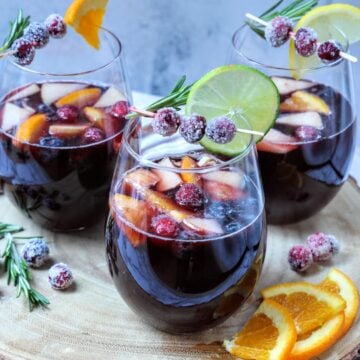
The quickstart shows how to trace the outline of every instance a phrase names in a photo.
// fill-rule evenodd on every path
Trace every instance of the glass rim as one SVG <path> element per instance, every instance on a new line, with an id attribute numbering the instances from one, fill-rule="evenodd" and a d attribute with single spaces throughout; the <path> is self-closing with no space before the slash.
<path id="1" fill-rule="evenodd" d="M 114 63 L 122 54 L 122 44 L 119 38 L 111 31 L 105 28 L 101 27 L 99 29 L 110 36 L 115 42 L 117 49 L 116 53 L 111 57 L 111 59 L 104 64 L 97 67 L 89 70 L 72 73 L 59 73 L 43 72 L 39 70 L 30 69 L 29 67 L 17 64 L 12 60 L 10 59 L 11 64 L 21 70 L 32 74 L 44 76 L 59 77 L 73 77 L 87 75 L 99 71 L 108 67 Z"/>
<path id="2" fill-rule="evenodd" d="M 294 68 L 278 66 L 274 66 L 267 63 L 262 62 L 252 57 L 247 56 L 244 52 L 240 50 L 236 40 L 238 35 L 244 30 L 249 28 L 247 24 L 243 24 L 238 28 L 234 32 L 231 39 L 232 46 L 239 55 L 246 60 L 251 63 L 255 65 L 260 66 L 264 68 L 275 70 L 286 71 L 313 71 L 336 66 L 345 60 L 341 58 L 334 62 L 328 64 L 322 63 L 313 67 L 296 67 Z M 342 30 L 334 26 L 333 28 L 337 30 L 343 37 L 345 41 L 344 52 L 348 51 L 349 47 L 349 41 L 347 37 Z"/>
<path id="3" fill-rule="evenodd" d="M 160 170 L 173 172 L 176 173 L 184 173 L 201 174 L 211 172 L 215 170 L 218 170 L 226 166 L 229 166 L 241 160 L 247 156 L 255 145 L 254 139 L 253 135 L 250 135 L 250 140 L 245 149 L 240 154 L 235 156 L 228 160 L 212 165 L 198 168 L 184 169 L 178 168 L 176 167 L 174 168 L 160 165 L 154 161 L 146 158 L 135 151 L 130 144 L 128 140 L 134 130 L 134 126 L 139 122 L 139 118 L 136 118 L 129 120 L 125 127 L 123 137 L 123 142 L 127 151 L 133 158 L 139 162 L 139 164 Z M 202 149 L 207 151 L 207 149 L 203 148 Z M 217 155 L 215 152 L 213 155 Z"/>

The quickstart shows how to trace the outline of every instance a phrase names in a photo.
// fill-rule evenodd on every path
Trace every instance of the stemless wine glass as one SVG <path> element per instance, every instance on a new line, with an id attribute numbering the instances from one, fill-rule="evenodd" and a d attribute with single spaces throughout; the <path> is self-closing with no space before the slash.
<path id="1" fill-rule="evenodd" d="M 65 231 L 80 230 L 96 223 L 106 212 L 108 193 L 125 122 L 124 118 L 131 100 L 123 68 L 121 43 L 113 33 L 105 29 L 100 29 L 101 48 L 97 50 L 92 48 L 77 34 L 70 28 L 65 37 L 57 40 L 51 39 L 49 44 L 43 49 L 37 51 L 34 62 L 30 66 L 22 67 L 9 60 L 1 60 L 2 73 L 0 84 L 2 98 L 0 104 L 0 175 L 5 185 L 5 193 L 12 202 L 35 222 L 48 229 L 55 231 Z"/>
<path id="2" fill-rule="evenodd" d="M 323 64 L 316 60 L 316 55 L 313 55 L 310 68 L 289 68 L 289 46 L 285 45 L 279 48 L 273 48 L 247 26 L 241 26 L 233 36 L 233 46 L 231 62 L 243 62 L 252 65 L 272 77 L 279 90 L 281 103 L 279 116 L 273 128 L 257 146 L 260 166 L 264 186 L 266 210 L 269 223 L 282 224 L 295 222 L 309 218 L 325 207 L 334 197 L 347 179 L 350 165 L 354 154 L 356 134 L 352 69 L 349 62 L 341 59 L 331 64 Z M 345 52 L 348 48 L 348 42 L 344 34 L 336 27 L 329 32 L 319 34 L 319 42 L 334 39 L 341 43 Z"/>
<path id="3" fill-rule="evenodd" d="M 251 140 L 244 152 L 235 158 L 224 159 L 211 154 L 199 145 L 189 144 L 178 133 L 167 138 L 154 134 L 149 119 L 131 121 L 126 128 L 110 194 L 110 212 L 106 229 L 107 258 L 111 275 L 120 294 L 130 307 L 146 321 L 158 329 L 174 333 L 182 333 L 196 331 L 211 327 L 223 321 L 244 303 L 252 292 L 260 273 L 264 257 L 266 232 L 262 186 L 259 175 L 255 148 Z"/>

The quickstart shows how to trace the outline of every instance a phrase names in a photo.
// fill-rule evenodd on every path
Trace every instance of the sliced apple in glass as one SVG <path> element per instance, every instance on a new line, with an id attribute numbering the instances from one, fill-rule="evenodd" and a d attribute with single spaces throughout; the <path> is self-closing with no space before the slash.
<path id="1" fill-rule="evenodd" d="M 310 126 L 314 127 L 318 129 L 322 129 L 323 127 L 323 122 L 321 117 L 319 113 L 314 111 L 309 111 L 305 112 L 292 114 L 289 114 L 283 115 L 276 120 L 276 123 L 279 124 L 287 125 L 296 127 L 301 126 Z"/>
<path id="2" fill-rule="evenodd" d="M 203 179 L 210 181 L 215 181 L 219 183 L 225 184 L 232 187 L 236 189 L 240 189 L 244 188 L 244 174 L 240 172 L 234 171 L 216 171 L 212 172 L 206 173 L 202 175 Z"/>
<path id="3" fill-rule="evenodd" d="M 8 102 L 4 105 L 2 117 L 2 122 L 1 126 L 3 130 L 7 131 L 14 127 L 19 125 L 20 124 L 26 119 L 30 117 L 35 112 L 33 109 L 27 108 L 25 109 L 21 107 L 15 105 L 11 103 Z"/>
<path id="4" fill-rule="evenodd" d="M 75 83 L 59 82 L 48 82 L 41 85 L 41 97 L 44 103 L 48 105 L 65 96 L 78 90 L 83 89 L 89 85 L 85 84 Z"/>
<path id="5" fill-rule="evenodd" d="M 202 218 L 192 217 L 190 217 L 183 220 L 183 225 L 196 233 L 200 235 L 222 235 L 224 232 L 220 224 L 216 219 Z"/>
<path id="6" fill-rule="evenodd" d="M 182 182 L 182 180 L 179 174 L 170 170 L 169 171 L 160 169 L 155 169 L 155 167 L 152 171 L 159 177 L 159 181 L 157 185 L 157 190 L 161 192 L 164 192 L 175 188 L 179 186 Z M 176 169 L 175 165 L 172 162 L 169 158 L 163 158 L 158 164 L 158 165 L 172 169 Z"/>
<path id="7" fill-rule="evenodd" d="M 93 106 L 102 108 L 111 106 L 118 102 L 119 101 L 127 101 L 127 99 L 123 93 L 121 91 L 114 87 L 110 87 L 110 88 L 106 90 L 95 104 L 96 105 Z"/>
<path id="8" fill-rule="evenodd" d="M 52 135 L 62 137 L 71 137 L 78 136 L 84 133 L 85 130 L 91 126 L 89 125 L 79 125 L 81 124 L 75 125 L 66 125 L 63 124 L 59 125 L 51 125 L 49 128 L 49 134 Z"/>
<path id="9" fill-rule="evenodd" d="M 6 101 L 13 101 L 21 99 L 27 97 L 29 97 L 39 92 L 40 92 L 40 87 L 36 84 L 31 84 L 20 89 L 14 93 L 8 98 L 7 97 Z"/>
<path id="10" fill-rule="evenodd" d="M 298 148 L 299 144 L 293 144 L 298 140 L 294 137 L 284 134 L 278 130 L 274 129 L 270 129 L 270 130 L 266 135 L 261 142 L 257 143 L 257 150 L 259 151 L 272 153 L 285 154 L 294 150 Z"/>
<path id="11" fill-rule="evenodd" d="M 298 90 L 303 90 L 311 87 L 317 84 L 307 81 L 295 80 L 290 78 L 278 77 L 274 77 L 276 76 L 272 77 L 271 78 L 275 84 L 278 89 L 278 90 L 281 95 L 285 95 Z"/>

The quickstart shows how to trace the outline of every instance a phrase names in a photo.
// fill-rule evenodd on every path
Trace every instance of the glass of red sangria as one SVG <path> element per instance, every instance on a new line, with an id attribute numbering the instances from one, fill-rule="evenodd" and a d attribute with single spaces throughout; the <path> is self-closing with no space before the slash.
<path id="1" fill-rule="evenodd" d="M 143 118 L 129 122 L 125 132 L 110 194 L 110 212 L 106 228 L 106 249 L 110 273 L 119 292 L 129 307 L 151 325 L 166 332 L 181 333 L 197 331 L 212 327 L 222 322 L 239 308 L 252 293 L 261 271 L 265 250 L 266 230 L 263 195 L 254 143 L 250 140 L 240 155 L 233 157 L 213 154 L 200 145 L 187 142 L 178 133 L 165 137 L 155 134 L 151 125 L 152 119 Z"/>
<path id="2" fill-rule="evenodd" d="M 307 219 L 320 211 L 333 199 L 347 179 L 356 144 L 356 126 L 354 108 L 353 76 L 350 62 L 340 58 L 327 63 L 321 62 L 316 54 L 302 59 L 292 48 L 294 43 L 280 47 L 272 47 L 248 26 L 244 25 L 233 34 L 233 49 L 230 61 L 250 64 L 270 76 L 278 88 L 280 99 L 280 108 L 279 115 L 272 128 L 257 146 L 260 168 L 264 186 L 266 210 L 269 223 L 276 224 L 292 223 Z M 314 50 L 319 49 L 319 44 L 331 39 L 331 43 L 336 43 L 345 53 L 349 45 L 346 36 L 337 28 L 328 26 L 326 31 L 317 31 L 317 48 L 314 43 Z"/>
<path id="3" fill-rule="evenodd" d="M 53 231 L 70 231 L 83 229 L 94 224 L 103 217 L 106 212 L 109 190 L 131 97 L 124 72 L 121 43 L 115 35 L 106 29 L 99 29 L 100 49 L 91 48 L 73 29 L 68 29 L 67 34 L 61 39 L 51 40 L 45 48 L 37 51 L 33 62 L 24 67 L 11 60 L 1 60 L 2 74 L 0 84 L 1 89 L 0 112 L 0 175 L 4 183 L 5 193 L 14 205 L 38 224 Z"/>

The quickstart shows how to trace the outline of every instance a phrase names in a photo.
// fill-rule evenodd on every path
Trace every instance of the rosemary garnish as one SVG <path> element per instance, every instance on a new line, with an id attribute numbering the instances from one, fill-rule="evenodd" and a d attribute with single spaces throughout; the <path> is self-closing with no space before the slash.
<path id="1" fill-rule="evenodd" d="M 0 47 L 0 52 L 3 52 L 11 48 L 11 47 L 15 40 L 16 40 L 22 36 L 26 27 L 30 24 L 30 16 L 24 17 L 23 12 L 22 10 L 19 10 L 17 17 L 15 21 L 10 22 L 10 31 L 8 35 L 4 41 L 2 47 Z"/>
<path id="2" fill-rule="evenodd" d="M 50 304 L 49 300 L 36 290 L 30 285 L 31 275 L 28 267 L 25 261 L 19 254 L 15 244 L 11 232 L 5 233 L 5 238 L 7 242 L 2 256 L 4 259 L 4 265 L 7 276 L 7 283 L 9 286 L 12 282 L 17 288 L 17 297 L 24 296 L 28 300 L 30 311 L 32 311 L 34 307 L 40 306 L 45 307 Z M 5 224 L 0 225 L 7 225 L 7 229 L 13 229 L 20 228 L 13 225 Z"/>
<path id="3" fill-rule="evenodd" d="M 277 16 L 283 16 L 289 18 L 295 23 L 304 15 L 318 4 L 318 0 L 296 0 L 281 10 L 278 9 L 284 0 L 280 0 L 272 6 L 262 14 L 258 17 L 265 21 L 269 21 Z M 264 26 L 259 24 L 252 21 L 246 21 L 250 28 L 257 33 L 261 37 L 265 38 L 264 31 Z"/>
<path id="4" fill-rule="evenodd" d="M 193 84 L 188 85 L 184 85 L 186 80 L 186 76 L 184 74 L 178 81 L 174 87 L 169 94 L 146 107 L 145 112 L 156 112 L 158 110 L 164 107 L 172 107 L 176 109 L 176 110 L 180 110 L 181 106 L 185 105 L 190 91 Z M 127 115 L 126 118 L 130 119 L 138 116 L 139 112 L 136 112 L 136 108 L 132 107 L 133 112 Z M 140 112 L 143 114 L 144 112 Z"/>

